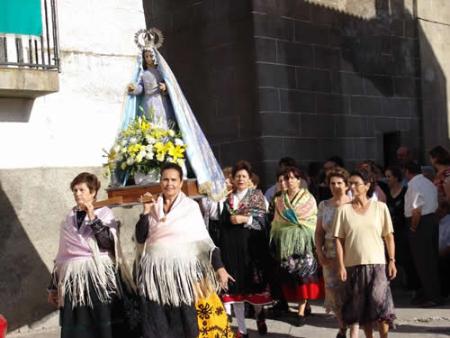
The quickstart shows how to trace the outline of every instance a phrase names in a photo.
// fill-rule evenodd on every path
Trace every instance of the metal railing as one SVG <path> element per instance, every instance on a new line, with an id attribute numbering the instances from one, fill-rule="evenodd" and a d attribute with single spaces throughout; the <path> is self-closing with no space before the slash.
<path id="1" fill-rule="evenodd" d="M 0 37 L 0 67 L 29 68 L 51 70 L 60 70 L 59 46 L 58 39 L 57 5 L 55 0 L 41 0 L 42 12 L 42 32 L 41 36 L 12 36 Z"/>

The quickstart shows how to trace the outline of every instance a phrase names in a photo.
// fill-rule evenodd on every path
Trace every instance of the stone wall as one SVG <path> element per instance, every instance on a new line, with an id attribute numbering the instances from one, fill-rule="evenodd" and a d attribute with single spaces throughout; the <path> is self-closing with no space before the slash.
<path id="1" fill-rule="evenodd" d="M 438 144 L 442 144 L 448 148 L 450 147 L 449 119 L 450 105 L 450 87 L 446 84 L 450 76 L 450 44 L 448 40 L 450 33 L 450 3 L 445 0 L 435 0 L 433 1 L 418 1 L 416 7 L 418 22 L 418 27 L 420 46 L 422 97 L 423 99 L 422 109 L 423 113 L 424 145 L 425 151 Z"/>
<path id="2" fill-rule="evenodd" d="M 374 159 L 383 164 L 391 160 L 398 145 L 405 143 L 420 150 L 423 132 L 420 127 L 420 75 L 419 48 L 412 1 L 394 0 L 301 1 L 287 0 L 220 1 L 216 0 L 188 1 L 175 1 L 170 5 L 161 0 L 144 1 L 147 26 L 158 26 L 166 32 L 167 42 L 163 51 L 177 76 L 221 163 L 228 165 L 241 158 L 251 160 L 266 184 L 272 181 L 278 159 L 283 156 L 292 156 L 303 164 L 323 160 L 332 155 L 341 155 L 349 166 L 362 159 Z"/>

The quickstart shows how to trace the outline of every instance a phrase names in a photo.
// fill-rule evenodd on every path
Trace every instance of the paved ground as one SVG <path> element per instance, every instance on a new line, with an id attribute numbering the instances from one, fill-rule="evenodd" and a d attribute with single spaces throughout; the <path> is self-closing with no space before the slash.
<path id="1" fill-rule="evenodd" d="M 391 331 L 389 337 L 446 338 L 450 338 L 450 305 L 443 306 L 438 308 L 427 309 L 411 308 L 404 295 L 396 298 L 401 300 L 396 302 L 396 312 L 398 319 L 396 323 L 396 329 Z M 286 338 L 290 337 L 325 338 L 335 337 L 337 332 L 335 319 L 325 313 L 319 302 L 314 302 L 312 307 L 313 315 L 309 317 L 305 326 L 301 327 L 295 327 L 290 324 L 291 316 L 284 316 L 276 320 L 272 319 L 266 320 L 270 333 L 264 337 L 271 338 Z M 7 335 L 8 338 L 59 338 L 59 330 L 46 330 L 36 331 L 32 333 L 18 333 Z M 247 320 L 250 336 L 253 338 L 259 337 L 254 320 Z M 360 337 L 365 335 L 360 330 Z"/>

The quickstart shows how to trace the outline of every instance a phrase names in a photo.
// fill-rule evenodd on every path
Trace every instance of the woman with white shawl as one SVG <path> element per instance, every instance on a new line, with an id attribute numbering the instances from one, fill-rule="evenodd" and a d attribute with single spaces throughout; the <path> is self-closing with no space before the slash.
<path id="1" fill-rule="evenodd" d="M 183 184 L 181 167 L 173 163 L 166 163 L 161 170 L 161 184 L 162 195 L 155 200 L 150 193 L 144 195 L 144 209 L 136 225 L 136 241 L 144 245 L 142 256 L 138 263 L 138 289 L 141 299 L 143 338 L 184 338 L 205 337 L 232 337 L 223 306 L 215 292 L 220 287 L 227 289 L 229 279 L 233 280 L 224 269 L 219 250 L 214 244 L 208 233 L 198 204 L 186 196 L 181 190 Z"/>
<path id="2" fill-rule="evenodd" d="M 59 248 L 55 261 L 55 265 L 49 289 L 48 302 L 60 309 L 61 338 L 110 338 L 133 337 L 138 336 L 138 325 L 132 330 L 125 321 L 127 317 L 123 303 L 124 288 L 122 284 L 122 277 L 132 283 L 121 258 L 121 252 L 117 234 L 118 226 L 112 211 L 106 207 L 95 209 L 93 205 L 100 186 L 98 178 L 91 173 L 83 172 L 76 176 L 70 185 L 76 204 L 70 211 L 61 225 Z"/>

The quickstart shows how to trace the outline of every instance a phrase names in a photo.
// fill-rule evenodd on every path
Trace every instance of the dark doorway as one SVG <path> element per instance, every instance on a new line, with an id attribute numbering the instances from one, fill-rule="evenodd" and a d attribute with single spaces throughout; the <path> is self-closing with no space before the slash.
<path id="1" fill-rule="evenodd" d="M 392 165 L 396 163 L 396 153 L 397 149 L 401 146 L 401 134 L 398 130 L 394 132 L 384 133 L 383 136 L 383 156 L 384 164 L 385 166 Z"/>

